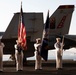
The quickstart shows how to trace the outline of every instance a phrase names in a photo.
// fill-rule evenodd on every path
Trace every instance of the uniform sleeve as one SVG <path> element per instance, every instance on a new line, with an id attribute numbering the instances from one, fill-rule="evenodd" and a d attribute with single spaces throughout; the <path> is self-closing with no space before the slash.
<path id="1" fill-rule="evenodd" d="M 56 47 L 56 42 L 54 45 L 55 49 Z"/>
<path id="2" fill-rule="evenodd" d="M 34 44 L 34 47 L 36 51 L 37 49 L 37 44 Z"/>
<path id="3" fill-rule="evenodd" d="M 17 49 L 17 45 L 14 45 L 14 48 Z"/>
<path id="4" fill-rule="evenodd" d="M 2 43 L 2 47 L 5 47 L 4 43 Z"/>
<path id="5" fill-rule="evenodd" d="M 55 49 L 59 49 L 61 48 L 57 47 L 57 43 L 54 44 Z"/>

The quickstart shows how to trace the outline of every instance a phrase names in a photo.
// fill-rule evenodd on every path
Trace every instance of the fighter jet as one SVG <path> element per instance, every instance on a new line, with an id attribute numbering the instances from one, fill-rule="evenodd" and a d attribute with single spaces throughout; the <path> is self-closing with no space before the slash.
<path id="1" fill-rule="evenodd" d="M 56 42 L 55 38 L 57 37 L 61 37 L 61 39 L 64 34 L 64 36 L 64 41 L 65 45 L 64 48 L 68 48 L 72 47 L 76 45 L 76 40 L 73 39 L 74 37 L 73 38 L 69 35 L 65 35 L 66 34 L 68 34 L 70 26 L 72 15 L 72 14 L 74 10 L 74 5 L 60 5 L 57 9 L 52 15 L 50 18 L 50 32 L 49 30 L 50 34 L 49 33 L 50 40 L 49 38 L 50 46 L 50 50 L 53 49 L 54 49 L 54 43 Z M 26 35 L 27 43 L 27 49 L 24 53 L 25 57 L 28 58 L 26 57 L 30 57 L 34 56 L 34 51 L 35 51 L 34 47 L 35 39 L 38 38 L 42 38 L 42 35 L 44 26 L 43 17 L 43 13 L 39 13 L 35 12 L 33 13 L 29 13 L 23 12 L 24 18 L 25 28 L 26 26 L 26 31 L 27 37 Z M 18 36 L 18 31 L 19 15 L 21 13 L 17 12 L 19 13 L 14 13 L 14 15 L 6 30 L 3 35 L 1 40 L 5 45 L 3 53 L 4 51 L 4 54 L 14 54 L 15 52 L 14 45 L 16 44 L 17 34 Z"/>

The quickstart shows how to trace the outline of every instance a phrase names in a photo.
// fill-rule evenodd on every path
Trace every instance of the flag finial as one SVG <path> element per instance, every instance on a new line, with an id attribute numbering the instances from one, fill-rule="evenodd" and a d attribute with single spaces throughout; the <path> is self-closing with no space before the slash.
<path id="1" fill-rule="evenodd" d="M 22 0 L 21 1 L 21 7 L 22 5 Z"/>
<path id="2" fill-rule="evenodd" d="M 21 1 L 21 8 L 22 6 L 22 0 Z"/>

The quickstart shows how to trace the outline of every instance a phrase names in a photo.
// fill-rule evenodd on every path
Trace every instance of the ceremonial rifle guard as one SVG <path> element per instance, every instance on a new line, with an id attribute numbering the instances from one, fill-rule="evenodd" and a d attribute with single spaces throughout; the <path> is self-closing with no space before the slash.
<path id="1" fill-rule="evenodd" d="M 54 46 L 56 50 L 56 68 L 59 69 L 57 70 L 62 69 L 62 54 L 63 56 L 62 52 L 63 54 L 62 46 L 63 46 L 61 42 L 60 43 L 61 39 L 60 38 L 56 38 L 56 42 L 57 41 L 54 45 Z"/>

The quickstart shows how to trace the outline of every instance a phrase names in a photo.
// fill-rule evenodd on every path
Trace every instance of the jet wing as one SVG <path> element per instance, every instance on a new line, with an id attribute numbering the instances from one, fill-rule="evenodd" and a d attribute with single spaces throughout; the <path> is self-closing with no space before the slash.
<path id="1" fill-rule="evenodd" d="M 55 36 L 51 36 L 49 40 L 49 50 L 56 49 L 54 47 L 55 41 L 56 43 L 56 39 L 57 37 L 61 38 L 61 42 L 62 42 L 63 36 L 64 36 L 64 47 L 63 47 L 65 50 L 73 47 L 76 47 L 76 34 L 74 37 L 74 35 L 53 35 Z"/>
<path id="2" fill-rule="evenodd" d="M 64 35 L 64 49 L 70 49 L 68 48 L 76 47 L 76 34 L 75 36 L 73 35 Z M 63 38 L 63 36 L 59 36 L 62 38 Z M 75 38 L 75 39 L 74 40 L 74 38 Z"/>

